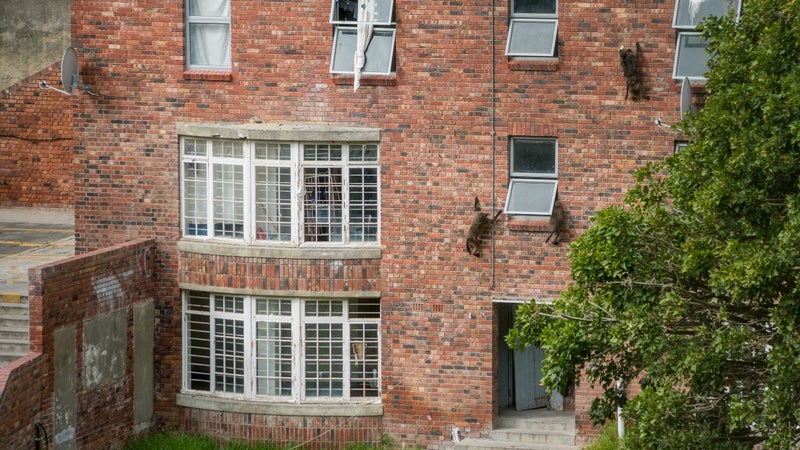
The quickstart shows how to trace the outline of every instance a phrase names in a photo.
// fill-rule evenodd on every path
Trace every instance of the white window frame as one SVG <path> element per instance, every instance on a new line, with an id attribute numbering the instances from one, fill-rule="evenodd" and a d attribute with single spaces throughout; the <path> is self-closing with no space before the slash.
<path id="1" fill-rule="evenodd" d="M 679 32 L 676 43 L 676 52 L 674 60 L 673 73 L 672 79 L 682 79 L 687 78 L 691 81 L 696 82 L 702 82 L 706 81 L 705 72 L 707 71 L 708 53 L 708 44 L 702 37 L 701 32 Z M 703 60 L 702 67 L 692 65 L 691 70 L 685 69 L 681 70 L 681 63 L 682 59 L 686 57 L 691 48 L 701 49 L 705 56 Z M 700 44 L 690 44 L 690 41 L 695 41 Z M 694 50 L 695 53 L 701 50 Z"/>
<path id="2" fill-rule="evenodd" d="M 396 37 L 396 32 L 394 19 L 394 0 L 376 0 L 378 16 L 369 23 L 374 27 L 371 38 L 365 51 L 366 63 L 362 71 L 362 75 L 390 75 L 394 73 L 394 57 Z M 351 46 L 350 41 L 356 39 L 357 20 L 351 19 L 343 19 L 338 17 L 337 6 L 340 0 L 331 0 L 330 22 L 334 27 L 334 39 L 331 54 L 330 73 L 339 74 L 354 74 L 354 68 L 355 46 Z M 359 1 L 343 0 L 349 3 L 355 3 L 357 9 Z"/>
<path id="3" fill-rule="evenodd" d="M 697 15 L 688 22 L 680 19 L 689 13 L 688 11 L 692 6 L 690 0 L 676 0 L 675 4 L 672 27 L 677 30 L 676 47 L 672 76 L 673 79 L 679 79 L 688 78 L 694 82 L 705 82 L 706 78 L 704 74 L 707 70 L 707 64 L 709 56 L 707 53 L 708 45 L 702 38 L 700 32 L 695 31 L 702 20 L 712 14 L 703 8 L 703 4 L 707 2 L 729 3 L 730 0 L 705 0 L 701 1 L 698 7 Z M 691 40 L 698 40 L 705 44 L 704 49 L 705 55 L 702 66 L 686 70 L 679 71 L 680 63 L 681 59 L 686 57 Z M 735 4 L 733 6 L 737 20 L 741 12 L 742 0 L 733 0 Z"/>
<path id="4" fill-rule="evenodd" d="M 556 138 L 536 137 L 512 137 L 509 141 L 509 158 L 510 178 L 508 191 L 504 208 L 505 213 L 511 215 L 538 216 L 549 217 L 552 213 L 558 190 L 558 144 Z M 514 150 L 516 142 L 525 141 L 537 141 L 552 142 L 554 157 L 554 172 L 530 172 L 518 170 L 514 166 Z M 543 208 L 535 210 L 521 208 L 517 206 L 516 193 L 527 189 L 533 189 L 541 191 L 546 197 L 542 200 Z"/>
<path id="5" fill-rule="evenodd" d="M 180 138 L 181 157 L 181 230 L 184 238 L 276 246 L 361 246 L 376 247 L 380 245 L 380 186 L 379 147 L 378 143 L 280 142 L 256 140 L 240 140 L 184 136 Z M 284 224 L 280 230 L 266 230 L 260 225 L 264 219 L 257 209 L 258 190 L 262 187 L 255 173 L 262 168 L 274 168 L 290 174 L 289 186 L 283 185 L 283 193 L 288 186 L 289 198 L 280 211 L 290 211 L 290 223 L 285 217 L 269 219 Z M 307 195 L 306 188 L 312 186 L 303 181 L 307 168 L 339 173 L 334 186 L 340 199 L 334 204 L 323 202 L 329 208 L 326 222 L 312 221 L 308 215 L 316 210 L 308 203 L 312 197 Z M 214 212 L 229 212 L 232 208 L 221 208 L 215 196 L 222 192 L 215 178 L 216 168 L 221 166 L 241 168 L 241 200 L 238 208 L 234 205 L 235 217 L 222 217 Z M 340 148 L 340 158 L 311 160 L 304 157 L 304 149 L 313 147 Z M 257 148 L 264 145 L 282 146 L 284 157 L 288 145 L 289 158 L 281 160 L 258 158 Z M 241 146 L 241 157 L 230 153 L 214 153 L 213 149 L 228 143 Z M 309 226 L 331 225 L 332 217 L 337 217 L 336 227 L 320 228 L 310 231 Z M 192 170 L 205 165 L 205 172 L 200 175 Z M 288 237 L 284 230 L 286 224 L 291 224 Z"/>
<path id="6" fill-rule="evenodd" d="M 183 393 L 203 393 L 223 397 L 281 403 L 374 403 L 381 398 L 381 364 L 380 299 L 325 299 L 226 294 L 183 291 L 182 364 L 183 371 L 182 388 Z M 291 323 L 290 343 L 291 357 L 283 360 L 291 363 L 291 394 L 258 393 L 258 379 L 266 379 L 265 374 L 258 371 L 258 357 L 257 323 Z M 235 348 L 243 365 L 233 378 L 237 378 L 231 385 L 238 387 L 233 391 L 223 388 L 232 382 L 224 383 L 222 389 L 218 388 L 218 377 L 223 375 L 220 363 L 228 353 L 219 337 L 215 337 L 216 324 L 222 321 L 241 323 L 241 345 Z M 315 340 L 309 339 L 310 330 L 317 325 L 341 326 L 341 336 L 333 337 L 330 342 L 336 343 L 340 352 L 336 359 L 314 358 Z M 341 382 L 341 390 L 320 388 L 325 395 L 314 395 L 309 392 L 313 390 L 307 371 L 310 363 L 319 362 L 324 371 L 326 361 L 330 361 L 332 367 L 340 371 L 333 375 L 323 371 L 321 380 L 331 381 L 334 386 Z M 259 301 L 273 301 L 290 305 L 290 313 L 281 315 L 258 312 L 256 306 Z M 308 304 L 326 305 L 338 308 L 339 314 L 306 315 Z M 239 311 L 217 310 L 217 302 L 236 302 L 243 306 Z M 351 310 L 350 303 L 368 304 L 372 311 L 365 316 Z M 207 340 L 194 338 L 206 332 L 202 318 L 207 318 Z M 357 339 L 359 329 L 369 330 L 369 336 L 363 335 Z M 320 347 L 325 354 L 325 339 L 320 339 Z M 352 371 L 354 367 L 364 371 L 360 374 Z M 268 341 L 262 340 L 266 347 Z"/>
<path id="7" fill-rule="evenodd" d="M 513 57 L 554 57 L 556 52 L 556 47 L 558 31 L 558 2 L 556 1 L 555 13 L 523 13 L 515 12 L 514 0 L 510 0 L 510 13 L 509 28 L 505 52 L 506 56 Z M 542 39 L 539 41 L 550 42 L 546 47 L 548 51 L 539 51 L 519 49 L 518 41 L 523 38 L 519 37 L 522 29 L 535 27 L 545 32 L 540 31 L 536 34 L 540 34 L 550 39 Z"/>
<path id="8" fill-rule="evenodd" d="M 193 0 L 185 0 L 185 62 L 187 70 L 203 70 L 226 71 L 231 70 L 231 60 L 232 48 L 231 50 L 232 32 L 230 12 L 233 6 L 230 0 L 228 2 L 228 16 L 196 16 L 190 15 L 191 8 L 190 4 Z M 226 26 L 228 35 L 227 48 L 224 49 L 225 55 L 225 62 L 221 64 L 199 64 L 192 61 L 192 30 L 193 26 L 202 26 L 207 25 Z"/>

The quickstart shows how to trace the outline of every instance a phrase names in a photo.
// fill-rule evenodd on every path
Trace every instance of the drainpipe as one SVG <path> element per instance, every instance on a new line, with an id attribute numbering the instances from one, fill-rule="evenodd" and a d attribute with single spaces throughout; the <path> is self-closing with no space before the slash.
<path id="1" fill-rule="evenodd" d="M 623 417 L 623 410 L 620 406 L 617 409 L 617 433 L 620 440 L 624 438 L 625 430 L 625 423 Z M 622 389 L 622 382 L 618 380 L 616 386 L 618 390 Z"/>
<path id="2" fill-rule="evenodd" d="M 497 209 L 497 205 L 495 193 L 495 185 L 496 181 L 495 176 L 496 163 L 495 130 L 495 38 L 495 0 L 492 0 L 490 48 L 491 46 L 491 88 L 490 92 L 491 98 L 491 128 L 490 132 L 492 160 L 491 173 L 492 205 L 492 213 Z M 493 224 L 492 228 L 491 251 L 491 283 L 490 290 L 494 290 L 495 282 L 495 228 Z"/>

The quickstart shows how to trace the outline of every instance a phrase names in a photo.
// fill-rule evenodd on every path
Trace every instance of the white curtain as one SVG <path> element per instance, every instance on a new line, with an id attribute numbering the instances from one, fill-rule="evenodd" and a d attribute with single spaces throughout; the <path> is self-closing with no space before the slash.
<path id="1" fill-rule="evenodd" d="M 366 59 L 366 50 L 372 35 L 373 27 L 372 23 L 375 15 L 375 0 L 360 0 L 358 5 L 357 28 L 357 38 L 356 49 L 354 59 L 354 93 L 360 86 L 360 81 L 361 73 L 364 67 Z"/>
<path id="2" fill-rule="evenodd" d="M 230 20 L 230 0 L 191 0 L 189 4 L 190 52 L 190 61 L 191 65 L 212 66 L 229 66 L 231 61 L 230 25 L 225 23 L 210 23 L 203 20 L 204 18 L 225 19 Z"/>

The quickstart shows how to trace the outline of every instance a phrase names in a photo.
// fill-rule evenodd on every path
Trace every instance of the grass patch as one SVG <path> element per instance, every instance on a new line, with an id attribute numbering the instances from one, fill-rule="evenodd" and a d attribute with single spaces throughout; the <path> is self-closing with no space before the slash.
<path id="1" fill-rule="evenodd" d="M 609 422 L 604 427 L 603 432 L 600 436 L 583 448 L 583 450 L 616 450 L 622 447 L 618 437 L 617 432 L 616 422 Z"/>
<path id="2" fill-rule="evenodd" d="M 247 444 L 236 442 L 219 443 L 210 437 L 183 433 L 162 433 L 158 432 L 126 445 L 125 450 L 172 450 L 176 449 L 187 450 L 288 450 L 295 447 L 292 445 L 279 445 L 272 443 Z M 378 444 L 364 443 L 354 443 L 346 445 L 345 450 L 387 450 L 391 448 L 391 440 L 385 435 Z"/>

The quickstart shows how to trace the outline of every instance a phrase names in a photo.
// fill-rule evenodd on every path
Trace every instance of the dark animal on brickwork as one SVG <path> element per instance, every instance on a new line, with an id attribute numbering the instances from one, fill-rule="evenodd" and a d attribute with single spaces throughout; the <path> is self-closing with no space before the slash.
<path id="1" fill-rule="evenodd" d="M 549 222 L 550 233 L 545 242 L 546 244 L 552 240 L 552 245 L 559 245 L 561 240 L 561 230 L 564 224 L 564 218 L 563 207 L 560 200 L 556 200 L 554 204 L 552 213 Z"/>
<path id="2" fill-rule="evenodd" d="M 502 210 L 498 210 L 492 218 L 489 217 L 489 213 L 483 212 L 482 213 L 479 200 L 476 196 L 473 208 L 474 209 L 472 221 L 467 230 L 466 237 L 466 251 L 471 255 L 480 256 L 481 237 L 495 222 Z"/>
<path id="3" fill-rule="evenodd" d="M 641 52 L 640 44 L 637 41 L 635 50 L 621 46 L 619 50 L 626 86 L 626 91 L 625 100 L 630 96 L 633 101 L 637 101 L 641 99 L 650 99 L 646 94 L 639 65 L 639 56 Z"/>

